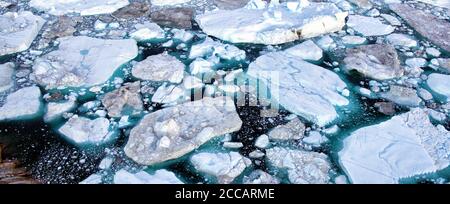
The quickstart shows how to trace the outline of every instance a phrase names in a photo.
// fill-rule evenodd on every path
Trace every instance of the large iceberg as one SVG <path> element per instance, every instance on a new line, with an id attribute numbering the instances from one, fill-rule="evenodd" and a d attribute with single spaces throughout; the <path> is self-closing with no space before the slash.
<path id="1" fill-rule="evenodd" d="M 38 34 L 45 22 L 43 18 L 36 16 L 32 13 L 28 11 L 23 11 L 25 12 L 13 13 L 9 12 L 2 15 L 0 15 L 0 56 L 5 55 L 11 54 L 27 50 L 31 44 Z"/>
<path id="2" fill-rule="evenodd" d="M 100 84 L 106 82 L 120 66 L 135 58 L 138 54 L 138 48 L 135 40 L 106 40 L 80 36 L 77 37 L 71 36 L 57 39 L 60 43 L 58 49 L 43 56 L 37 59 L 33 67 L 33 74 L 36 82 L 47 88 L 68 87 L 88 87 Z"/>
<path id="3" fill-rule="evenodd" d="M 58 15 L 58 16 L 67 14 L 72 13 L 78 13 L 82 16 L 92 15 L 105 14 L 112 13 L 119 9 L 128 5 L 130 1 L 126 0 L 97 0 L 93 1 L 87 0 L 30 0 L 30 6 L 35 8 L 39 10 L 47 12 L 53 15 Z"/>
<path id="4" fill-rule="evenodd" d="M 218 98 L 205 98 L 198 101 L 190 102 L 167 108 L 146 115 L 136 127 L 131 130 L 129 140 L 125 147 L 125 151 L 126 155 L 138 163 L 145 165 L 150 165 L 178 158 L 194 150 L 214 137 L 240 130 L 242 123 L 239 117 L 232 99 L 227 97 L 220 97 Z"/>
<path id="5" fill-rule="evenodd" d="M 405 178 L 421 174 L 431 173 L 446 168 L 450 163 L 450 132 L 446 130 L 442 125 L 434 126 L 430 121 L 427 111 L 423 109 L 414 109 L 409 112 L 394 117 L 389 120 L 376 125 L 365 127 L 355 131 L 343 141 L 343 149 L 338 153 L 340 164 L 353 183 L 398 183 L 401 178 Z"/>
<path id="6" fill-rule="evenodd" d="M 283 4 L 262 9 L 257 9 L 241 8 L 233 10 L 217 10 L 196 16 L 196 21 L 205 33 L 229 42 L 238 43 L 275 44 L 279 44 L 312 37 L 318 36 L 322 34 L 339 31 L 345 24 L 345 19 L 348 14 L 340 10 L 333 3 L 312 3 L 307 6 L 301 7 L 291 8 Z"/>
<path id="7" fill-rule="evenodd" d="M 327 125 L 338 117 L 335 106 L 344 106 L 349 104 L 348 99 L 339 93 L 348 87 L 339 77 L 339 76 L 331 71 L 324 68 L 307 62 L 285 52 L 273 52 L 260 57 L 250 64 L 247 74 L 252 77 L 258 79 L 268 86 L 271 90 L 272 98 L 289 111 L 300 116 L 309 121 L 321 126 Z"/>

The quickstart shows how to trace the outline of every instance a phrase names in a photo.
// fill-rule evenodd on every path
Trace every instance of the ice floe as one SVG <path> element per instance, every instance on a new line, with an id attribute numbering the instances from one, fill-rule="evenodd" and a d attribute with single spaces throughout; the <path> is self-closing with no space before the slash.
<path id="1" fill-rule="evenodd" d="M 363 45 L 353 48 L 347 50 L 342 69 L 348 73 L 355 71 L 367 77 L 378 80 L 385 80 L 400 77 L 404 75 L 404 71 L 400 65 L 400 63 L 397 52 L 393 46 L 384 44 L 374 44 L 370 45 Z"/>
<path id="2" fill-rule="evenodd" d="M 33 67 L 33 74 L 36 82 L 47 88 L 70 87 L 89 87 L 101 84 L 107 81 L 120 66 L 135 58 L 138 54 L 138 48 L 135 40 L 105 40 L 81 36 L 75 37 L 71 36 L 57 39 L 60 43 L 57 50 L 49 53 L 37 59 Z"/>
<path id="3" fill-rule="evenodd" d="M 300 44 L 287 49 L 284 51 L 294 56 L 296 56 L 304 60 L 316 62 L 321 60 L 323 56 L 323 52 L 321 48 L 316 45 L 312 40 L 308 40 Z"/>
<path id="4" fill-rule="evenodd" d="M 57 16 L 73 13 L 77 13 L 82 16 L 112 13 L 121 8 L 129 5 L 129 0 L 98 0 L 94 1 L 78 0 L 69 0 L 71 1 L 63 0 L 30 0 L 30 6 L 35 8 L 39 10 L 47 12 L 53 15 L 59 15 Z"/>
<path id="5" fill-rule="evenodd" d="M 274 52 L 263 55 L 250 64 L 247 73 L 251 77 L 260 79 L 265 84 L 269 86 L 272 96 L 281 106 L 311 122 L 315 123 L 320 126 L 324 126 L 330 123 L 338 117 L 335 106 L 344 106 L 349 104 L 348 100 L 339 93 L 348 86 L 339 78 L 339 76 L 331 71 L 319 66 L 309 63 L 289 54 L 285 52 Z M 278 66 L 273 66 L 275 64 Z"/>
<path id="6" fill-rule="evenodd" d="M 309 152 L 301 150 L 295 150 L 286 148 L 278 147 L 274 147 L 266 150 L 268 162 L 273 166 L 284 169 L 287 169 L 288 173 L 288 177 L 290 182 L 296 184 L 324 184 L 328 183 L 330 179 L 329 174 L 331 167 L 330 162 L 329 164 L 328 156 L 322 153 L 313 152 Z"/>
<path id="7" fill-rule="evenodd" d="M 8 95 L 4 104 L 0 108 L 0 121 L 5 121 L 25 119 L 30 119 L 39 116 L 43 105 L 42 104 L 41 92 L 39 88 L 35 86 L 30 87 L 22 88 Z"/>
<path id="8" fill-rule="evenodd" d="M 430 122 L 427 111 L 422 109 L 414 109 L 409 112 L 399 115 L 393 117 L 387 121 L 379 124 L 359 129 L 353 132 L 348 138 L 344 139 L 343 148 L 338 154 L 340 163 L 352 183 L 398 183 L 402 178 L 406 178 L 421 174 L 431 173 L 447 167 L 450 163 L 450 154 L 448 150 L 450 147 L 450 133 L 442 126 L 435 126 Z"/>
<path id="9" fill-rule="evenodd" d="M 13 63 L 7 63 L 3 64 L 0 64 L 0 92 L 3 92 L 13 87 L 14 85 L 13 74 L 14 76 L 15 71 L 14 67 L 15 67 Z"/>
<path id="10" fill-rule="evenodd" d="M 153 81 L 160 82 L 166 81 L 174 83 L 179 83 L 183 80 L 184 72 L 185 65 L 180 61 L 176 58 L 168 54 L 164 53 L 162 54 L 149 56 L 144 60 L 138 63 L 133 67 L 132 71 L 132 75 L 137 78 L 144 80 L 149 80 Z"/>
<path id="11" fill-rule="evenodd" d="M 78 145 L 100 145 L 111 140 L 114 135 L 111 125 L 109 120 L 105 118 L 101 118 L 91 119 L 85 117 L 74 115 L 61 127 L 58 129 L 59 133 L 66 137 L 69 141 L 73 142 Z"/>
<path id="12" fill-rule="evenodd" d="M 294 41 L 301 38 L 308 38 L 318 36 L 322 34 L 338 31 L 345 25 L 345 20 L 347 13 L 342 11 L 333 4 L 329 3 L 311 3 L 307 6 L 298 8 L 298 10 L 293 11 L 283 4 L 262 9 L 255 9 L 241 8 L 233 10 L 218 10 L 201 14 L 196 17 L 197 22 L 204 32 L 208 34 L 229 42 L 238 43 L 279 44 Z"/>
<path id="13" fill-rule="evenodd" d="M 358 33 L 359 33 L 364 36 L 378 36 L 385 35 L 389 34 L 393 32 L 395 28 L 390 25 L 383 24 L 379 19 L 373 17 L 369 17 L 358 15 L 351 15 L 350 14 L 348 22 L 347 20 L 347 26 L 351 27 L 353 29 Z"/>
<path id="14" fill-rule="evenodd" d="M 216 41 L 215 41 L 211 38 L 207 37 L 203 42 L 196 44 L 194 44 L 191 48 L 189 55 L 189 59 L 194 59 L 200 57 L 207 57 L 216 56 L 220 58 L 220 59 L 229 60 L 237 60 L 235 61 L 243 60 L 247 57 L 244 51 L 231 44 L 224 44 L 220 42 Z"/>
<path id="15" fill-rule="evenodd" d="M 134 25 L 136 26 L 135 27 L 136 31 L 132 32 L 129 36 L 137 41 L 144 41 L 153 40 L 164 39 L 165 37 L 165 33 L 163 29 L 158 25 L 156 23 L 148 22 L 144 22 L 146 23 Z"/>
<path id="16" fill-rule="evenodd" d="M 143 110 L 143 103 L 141 98 L 140 91 L 141 86 L 139 81 L 131 83 L 125 83 L 123 86 L 116 90 L 108 93 L 103 97 L 102 102 L 103 105 L 106 109 L 109 117 L 115 117 L 119 118 L 123 115 L 127 115 L 131 114 L 135 111 L 139 112 Z M 124 111 L 128 111 L 129 113 L 124 114 Z"/>
<path id="17" fill-rule="evenodd" d="M 261 170 L 255 170 L 249 175 L 244 177 L 243 179 L 243 183 L 246 184 L 279 184 L 280 182 L 278 179 L 267 173 Z"/>
<path id="18" fill-rule="evenodd" d="M 220 97 L 218 98 L 205 98 L 198 101 L 190 102 L 167 108 L 151 113 L 144 117 L 138 125 L 131 130 L 130 136 L 125 148 L 126 155 L 141 164 L 149 165 L 166 161 L 178 158 L 194 150 L 214 137 L 240 130 L 242 123 L 236 111 L 235 106 L 231 98 Z"/>
<path id="19" fill-rule="evenodd" d="M 411 37 L 407 35 L 403 34 L 394 33 L 389 35 L 386 38 L 387 42 L 391 44 L 392 45 L 396 46 L 411 47 L 416 47 L 418 42 Z"/>
<path id="20" fill-rule="evenodd" d="M 399 105 L 412 107 L 416 107 L 420 105 L 422 101 L 419 97 L 416 90 L 412 88 L 401 86 L 395 85 L 391 85 L 389 91 L 381 93 L 380 94 L 381 97 L 388 100 L 393 102 Z"/>
<path id="21" fill-rule="evenodd" d="M 433 91 L 446 97 L 447 97 L 447 100 L 450 100 L 450 75 L 441 74 L 433 73 L 428 76 L 427 84 L 431 89 Z"/>
<path id="22" fill-rule="evenodd" d="M 154 174 L 150 174 L 144 171 L 140 171 L 136 173 L 131 173 L 124 169 L 120 169 L 122 170 L 117 171 L 114 176 L 113 181 L 114 184 L 183 184 L 183 182 L 177 178 L 175 174 L 174 173 L 164 169 L 155 171 Z"/>
<path id="23" fill-rule="evenodd" d="M 28 11 L 23 12 L 15 13 L 10 12 L 0 15 L 0 56 L 11 54 L 24 51 L 28 49 L 38 34 L 45 22 L 43 18 L 39 17 Z"/>
<path id="24" fill-rule="evenodd" d="M 76 108 L 77 102 L 76 104 L 76 99 L 74 96 L 70 96 L 68 100 L 61 102 L 51 102 L 47 103 L 46 108 L 46 112 L 44 116 L 44 121 L 47 122 L 52 122 L 56 120 L 61 118 L 63 114 L 68 112 Z"/>
<path id="25" fill-rule="evenodd" d="M 218 183 L 224 184 L 228 184 L 232 182 L 237 177 L 248 167 L 251 165 L 251 161 L 243 156 L 236 152 L 224 153 L 215 153 L 201 152 L 193 155 L 190 159 L 190 161 L 196 170 L 203 173 L 213 176 L 217 178 Z"/>

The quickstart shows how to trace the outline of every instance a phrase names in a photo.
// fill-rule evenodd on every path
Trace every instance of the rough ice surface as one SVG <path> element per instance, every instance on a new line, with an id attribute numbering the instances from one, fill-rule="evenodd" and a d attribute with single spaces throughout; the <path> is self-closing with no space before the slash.
<path id="1" fill-rule="evenodd" d="M 317 61 L 321 60 L 323 56 L 323 52 L 321 48 L 316 45 L 312 40 L 308 40 L 298 45 L 292 47 L 285 50 L 285 52 L 298 57 L 304 60 L 309 61 Z"/>
<path id="2" fill-rule="evenodd" d="M 143 110 L 143 104 L 140 93 L 140 81 L 132 83 L 127 83 L 123 86 L 116 90 L 108 93 L 103 97 L 102 102 L 108 112 L 108 116 L 113 117 L 120 117 L 127 114 L 127 113 L 123 114 L 126 109 L 131 109 L 131 111 L 136 111 L 138 112 Z M 132 114 L 133 113 L 128 113 L 128 114 Z"/>
<path id="3" fill-rule="evenodd" d="M 407 4 L 389 4 L 391 10 L 392 10 L 404 20 L 416 31 L 422 36 L 430 40 L 430 41 L 450 53 L 450 35 L 447 34 L 450 33 L 450 24 L 447 20 L 441 19 L 433 15 L 418 9 L 416 9 Z"/>
<path id="4" fill-rule="evenodd" d="M 422 101 L 419 97 L 416 90 L 415 89 L 402 86 L 395 85 L 391 85 L 389 91 L 381 93 L 380 94 L 381 97 L 388 100 L 393 102 L 399 105 L 413 107 L 418 107 Z"/>
<path id="5" fill-rule="evenodd" d="M 7 63 L 3 64 L 0 64 L 0 92 L 3 92 L 13 87 L 14 86 L 14 82 L 13 77 L 15 71 L 14 67 L 15 67 L 13 63 Z"/>
<path id="6" fill-rule="evenodd" d="M 113 181 L 114 184 L 183 184 L 183 182 L 177 178 L 175 174 L 174 173 L 164 169 L 158 170 L 153 173 L 155 174 L 150 174 L 144 171 L 140 171 L 136 173 L 131 173 L 124 169 L 120 169 L 122 170 L 117 171 L 114 176 Z"/>
<path id="7" fill-rule="evenodd" d="M 41 92 L 39 88 L 35 86 L 31 86 L 33 87 L 28 87 L 20 89 L 8 95 L 4 104 L 0 108 L 0 121 L 5 121 L 25 119 L 30 119 L 38 116 L 39 112 L 41 111 L 42 105 Z"/>
<path id="8" fill-rule="evenodd" d="M 248 167 L 251 165 L 251 161 L 243 156 L 236 152 L 224 153 L 212 153 L 205 152 L 194 154 L 190 159 L 190 161 L 196 170 L 203 173 L 216 177 L 219 183 L 224 184 L 228 184 L 232 182 L 237 177 Z"/>
<path id="9" fill-rule="evenodd" d="M 159 87 L 156 91 L 152 97 L 151 101 L 155 103 L 166 104 L 174 104 L 181 101 L 185 95 L 185 90 L 180 87 L 181 86 L 174 85 L 170 85 L 166 83 L 165 83 Z"/>
<path id="10" fill-rule="evenodd" d="M 207 37 L 204 41 L 198 44 L 193 45 L 189 54 L 189 59 L 194 59 L 200 57 L 205 57 L 216 56 L 222 59 L 227 60 L 234 60 L 238 61 L 240 60 L 244 60 L 246 56 L 245 51 L 241 50 L 235 46 L 230 44 L 224 44 L 217 41 L 215 41 L 211 38 Z"/>
<path id="11" fill-rule="evenodd" d="M 62 102 L 51 102 L 47 103 L 46 108 L 46 112 L 44 116 L 44 121 L 47 122 L 51 122 L 56 120 L 62 117 L 63 114 L 68 112 L 76 108 L 76 104 L 77 105 L 75 97 L 71 97 L 67 100 Z"/>
<path id="12" fill-rule="evenodd" d="M 170 6 L 186 3 L 190 2 L 192 0 L 151 0 L 152 5 L 159 6 Z"/>
<path id="13" fill-rule="evenodd" d="M 111 130 L 111 125 L 109 120 L 105 118 L 101 118 L 91 119 L 76 115 L 73 115 L 58 131 L 70 141 L 78 145 L 88 145 L 92 144 L 96 145 L 100 145 L 110 140 L 114 133 Z"/>
<path id="14" fill-rule="evenodd" d="M 232 10 L 218 10 L 199 15 L 195 19 L 204 32 L 208 34 L 229 42 L 238 43 L 273 44 L 279 44 L 294 41 L 301 38 L 308 38 L 318 36 L 322 34 L 339 31 L 345 24 L 345 20 L 347 13 L 340 10 L 334 4 L 326 3 L 311 3 L 309 6 L 303 7 L 295 11 L 291 10 L 284 5 L 269 7 L 265 9 L 251 9 L 243 8 Z"/>
<path id="15" fill-rule="evenodd" d="M 23 12 L 15 13 L 10 12 L 0 15 L 0 56 L 12 54 L 24 51 L 28 49 L 33 41 L 35 39 L 45 22 L 45 20 L 39 16 L 34 15 L 28 11 Z"/>
<path id="16" fill-rule="evenodd" d="M 144 60 L 138 63 L 133 67 L 132 72 L 133 76 L 140 79 L 145 80 L 149 80 L 158 82 L 167 81 L 174 83 L 179 83 L 183 80 L 184 72 L 185 65 L 180 61 L 176 58 L 168 54 L 164 53 L 162 54 L 149 56 Z"/>
<path id="17" fill-rule="evenodd" d="M 343 90 L 348 86 L 335 73 L 317 65 L 311 64 L 285 52 L 273 52 L 260 57 L 250 64 L 247 74 L 252 77 L 262 80 L 266 85 L 271 84 L 268 88 L 273 88 L 277 87 L 277 90 L 271 89 L 272 96 L 282 106 L 288 110 L 302 117 L 307 120 L 320 126 L 324 126 L 330 123 L 338 117 L 335 106 L 344 106 L 349 104 L 348 100 L 338 92 Z M 277 63 L 276 67 L 272 66 Z"/>
<path id="18" fill-rule="evenodd" d="M 35 62 L 33 68 L 33 74 L 37 83 L 47 88 L 68 87 L 88 87 L 101 84 L 107 81 L 120 66 L 135 58 L 138 53 L 138 48 L 135 40 L 106 40 L 93 38 L 82 36 L 71 36 L 57 39 L 60 43 L 58 49 L 39 58 Z"/>
<path id="19" fill-rule="evenodd" d="M 249 175 L 244 177 L 243 179 L 243 183 L 246 184 L 279 184 L 280 182 L 278 179 L 267 173 L 261 170 L 255 170 Z"/>
<path id="20" fill-rule="evenodd" d="M 386 44 L 374 44 L 370 45 L 363 45 L 353 48 L 347 50 L 342 69 L 348 73 L 351 73 L 352 71 L 356 71 L 364 76 L 378 80 L 385 80 L 403 76 L 404 71 L 400 65 L 398 55 L 394 47 Z"/>
<path id="21" fill-rule="evenodd" d="M 441 126 L 435 126 L 429 121 L 427 110 L 419 109 L 414 109 L 409 112 L 399 115 L 393 117 L 387 121 L 373 126 L 364 127 L 353 132 L 349 137 L 344 140 L 344 147 L 339 153 L 339 162 L 352 183 L 398 183 L 400 179 L 410 177 L 421 174 L 431 173 L 447 167 L 450 163 L 450 154 L 448 150 L 450 146 L 450 133 Z"/>
<path id="22" fill-rule="evenodd" d="M 427 84 L 431 89 L 433 91 L 439 94 L 443 95 L 447 97 L 447 100 L 450 100 L 450 75 L 441 74 L 433 73 L 428 76 Z"/>
<path id="23" fill-rule="evenodd" d="M 418 1 L 426 3 L 437 6 L 445 8 L 450 9 L 450 1 L 446 0 L 418 0 Z"/>
<path id="24" fill-rule="evenodd" d="M 165 37 L 165 33 L 163 29 L 158 25 L 155 23 L 150 22 L 146 22 L 144 23 L 135 25 L 136 31 L 132 32 L 129 36 L 137 41 L 144 41 L 153 40 L 164 39 Z"/>
<path id="25" fill-rule="evenodd" d="M 403 34 L 394 33 L 389 35 L 386 38 L 387 42 L 388 42 L 392 45 L 397 46 L 412 47 L 416 47 L 418 42 L 411 37 L 407 35 Z"/>
<path id="26" fill-rule="evenodd" d="M 214 137 L 240 130 L 242 122 L 236 112 L 234 103 L 229 97 L 220 97 L 218 98 L 205 98 L 201 100 L 187 103 L 167 108 L 151 113 L 144 117 L 138 125 L 131 130 L 130 136 L 125 148 L 126 155 L 138 163 L 145 165 L 149 165 L 166 161 L 178 158 L 194 150 Z"/>
<path id="27" fill-rule="evenodd" d="M 274 147 L 266 150 L 268 162 L 272 165 L 276 167 L 286 169 L 288 172 L 289 182 L 296 184 L 325 184 L 329 182 L 329 172 L 331 168 L 328 158 L 325 154 L 321 153 L 304 151 L 302 150 L 297 150 L 279 147 Z"/>
<path id="28" fill-rule="evenodd" d="M 294 119 L 290 121 L 286 124 L 277 126 L 267 133 L 270 140 L 277 141 L 297 140 L 303 138 L 306 127 L 298 118 L 294 118 Z"/>
<path id="29" fill-rule="evenodd" d="M 373 17 L 369 17 L 358 15 L 350 15 L 346 25 L 352 28 L 357 32 L 364 36 L 378 36 L 385 35 L 389 34 L 393 32 L 395 28 L 389 25 L 384 24 L 378 19 Z"/>
<path id="30" fill-rule="evenodd" d="M 57 16 L 73 13 L 77 13 L 83 16 L 112 13 L 117 10 L 128 5 L 130 1 L 126 0 L 97 0 L 93 1 L 79 0 L 31 0 L 29 5 L 39 10 L 47 12 L 53 15 L 59 15 Z"/>

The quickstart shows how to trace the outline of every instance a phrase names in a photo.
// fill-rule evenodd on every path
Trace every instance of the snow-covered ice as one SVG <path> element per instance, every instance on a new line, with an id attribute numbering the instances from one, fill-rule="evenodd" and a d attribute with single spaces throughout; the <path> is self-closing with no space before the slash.
<path id="1" fill-rule="evenodd" d="M 66 137 L 69 141 L 73 142 L 78 145 L 100 145 L 110 140 L 115 133 L 111 130 L 112 128 L 109 120 L 105 118 L 101 118 L 91 119 L 85 117 L 74 115 L 61 127 L 58 129 L 59 133 Z"/>
<path id="2" fill-rule="evenodd" d="M 42 103 L 41 92 L 39 88 L 35 86 L 30 87 L 22 88 L 8 95 L 4 104 L 0 108 L 0 121 L 4 121 L 26 119 L 30 119 L 37 116 L 41 111 L 43 105 Z"/>
<path id="3" fill-rule="evenodd" d="M 174 83 L 179 83 L 183 80 L 184 72 L 185 65 L 175 57 L 165 53 L 162 54 L 149 56 L 144 60 L 138 63 L 133 67 L 132 72 L 133 76 L 140 79 L 145 80 L 149 80 L 159 82 L 166 81 Z"/>
<path id="4" fill-rule="evenodd" d="M 441 74 L 435 73 L 428 75 L 427 85 L 431 88 L 431 90 L 439 94 L 443 95 L 447 97 L 447 100 L 450 100 L 450 75 Z"/>
<path id="5" fill-rule="evenodd" d="M 120 169 L 122 170 L 117 171 L 114 176 L 113 181 L 114 184 L 183 184 L 183 182 L 179 179 L 177 177 L 174 173 L 164 169 L 159 170 L 155 171 L 152 175 L 144 171 L 140 171 L 136 173 L 132 173 L 124 169 Z"/>
<path id="6" fill-rule="evenodd" d="M 96 0 L 94 1 L 80 0 L 32 0 L 30 2 L 30 6 L 35 8 L 41 11 L 47 12 L 53 15 L 57 15 L 59 16 L 72 13 L 77 13 L 82 16 L 112 13 L 117 10 L 130 4 L 128 0 Z"/>
<path id="7" fill-rule="evenodd" d="M 311 38 L 322 34 L 339 31 L 345 24 L 345 19 L 348 13 L 342 11 L 333 4 L 329 3 L 311 3 L 307 6 L 301 8 L 297 11 L 293 11 L 283 4 L 262 9 L 255 9 L 241 8 L 233 10 L 218 10 L 201 14 L 196 17 L 197 22 L 204 32 L 208 34 L 229 42 L 238 43 L 273 44 L 279 44 L 294 41 L 301 38 Z"/>
<path id="8" fill-rule="evenodd" d="M 190 159 L 190 161 L 196 170 L 203 173 L 216 177 L 219 183 L 224 184 L 229 184 L 247 168 L 251 165 L 251 161 L 243 156 L 236 152 L 224 153 L 217 153 L 202 152 L 193 155 Z"/>
<path id="9" fill-rule="evenodd" d="M 93 38 L 82 36 L 70 36 L 57 39 L 60 43 L 58 49 L 36 59 L 33 68 L 33 74 L 36 82 L 47 88 L 68 87 L 89 87 L 101 84 L 107 81 L 120 66 L 135 58 L 138 54 L 138 48 L 135 40 L 106 40 Z"/>
<path id="10" fill-rule="evenodd" d="M 285 52 L 302 59 L 307 61 L 311 61 L 316 62 L 322 59 L 323 55 L 323 53 L 322 49 L 315 44 L 312 40 L 308 40 L 298 45 L 292 47 L 285 50 Z"/>
<path id="11" fill-rule="evenodd" d="M 15 71 L 14 67 L 15 67 L 13 63 L 7 63 L 3 64 L 0 64 L 0 92 L 2 92 L 6 91 L 14 86 L 14 82 L 13 77 Z"/>
<path id="12" fill-rule="evenodd" d="M 128 157 L 141 164 L 149 165 L 166 161 L 178 158 L 190 152 L 215 137 L 241 129 L 242 122 L 236 112 L 235 106 L 231 98 L 223 97 L 217 98 L 205 98 L 198 101 L 190 102 L 167 108 L 146 115 L 137 126 L 132 129 L 130 135 L 128 142 L 125 147 L 125 152 Z"/>
<path id="13" fill-rule="evenodd" d="M 14 13 L 10 12 L 0 15 L 0 56 L 12 54 L 24 51 L 28 49 L 38 34 L 45 22 L 45 20 L 39 16 L 34 15 L 28 11 L 22 11 L 24 12 Z"/>
<path id="14" fill-rule="evenodd" d="M 385 35 L 389 34 L 393 32 L 395 28 L 390 25 L 383 24 L 379 19 L 373 17 L 369 17 L 358 15 L 351 15 L 350 14 L 348 22 L 347 20 L 347 26 L 351 27 L 353 29 L 358 33 L 359 33 L 364 36 L 378 36 Z"/>
<path id="15" fill-rule="evenodd" d="M 430 122 L 427 111 L 422 109 L 414 109 L 409 112 L 395 116 L 388 120 L 379 124 L 366 127 L 354 131 L 348 138 L 344 139 L 343 148 L 339 153 L 339 162 L 352 183 L 398 183 L 400 179 L 410 177 L 421 174 L 431 173 L 447 167 L 450 163 L 450 133 L 442 126 L 435 126 Z"/>

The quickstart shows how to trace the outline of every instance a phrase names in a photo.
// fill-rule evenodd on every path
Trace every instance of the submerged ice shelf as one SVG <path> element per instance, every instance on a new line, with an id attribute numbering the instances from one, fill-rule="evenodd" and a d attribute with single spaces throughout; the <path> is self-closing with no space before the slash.
<path id="1" fill-rule="evenodd" d="M 0 86 L 0 143 L 8 145 L 37 179 L 49 183 L 113 183 L 117 184 L 246 183 L 250 184 L 307 183 L 321 184 L 340 183 L 445 183 L 450 182 L 449 165 L 450 93 L 449 12 L 445 1 L 424 1 L 385 3 L 381 1 L 233 0 L 172 0 L 48 1 L 33 0 L 0 7 Z"/>

